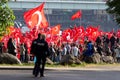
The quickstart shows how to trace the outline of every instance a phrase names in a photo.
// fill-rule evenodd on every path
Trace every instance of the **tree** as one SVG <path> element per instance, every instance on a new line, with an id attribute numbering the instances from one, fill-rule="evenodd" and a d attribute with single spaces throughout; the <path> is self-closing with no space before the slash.
<path id="1" fill-rule="evenodd" d="M 0 0 L 0 37 L 1 37 L 8 32 L 6 28 L 7 28 L 14 25 L 15 16 L 14 15 L 13 10 L 9 8 L 7 2 L 8 4 L 8 0 Z"/>
<path id="2" fill-rule="evenodd" d="M 105 3 L 109 6 L 108 7 L 106 10 L 108 13 L 113 14 L 115 18 L 114 18 L 117 23 L 120 24 L 120 0 L 109 0 Z"/>

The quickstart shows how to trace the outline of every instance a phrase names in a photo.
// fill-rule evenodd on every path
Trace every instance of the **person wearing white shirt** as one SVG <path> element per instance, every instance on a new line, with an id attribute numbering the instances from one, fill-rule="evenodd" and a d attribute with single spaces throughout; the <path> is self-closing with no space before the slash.
<path id="1" fill-rule="evenodd" d="M 71 51 L 71 52 L 74 57 L 78 57 L 79 50 L 77 46 L 75 45 L 77 44 L 73 44 Z"/>
<path id="2" fill-rule="evenodd" d="M 67 53 L 67 49 L 65 45 L 63 43 L 62 48 L 62 56 L 66 55 Z"/>

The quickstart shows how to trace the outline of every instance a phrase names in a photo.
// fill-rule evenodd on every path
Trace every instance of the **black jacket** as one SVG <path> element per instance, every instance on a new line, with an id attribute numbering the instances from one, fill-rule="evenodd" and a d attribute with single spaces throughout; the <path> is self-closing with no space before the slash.
<path id="1" fill-rule="evenodd" d="M 32 45 L 31 48 L 31 53 L 33 50 L 33 53 L 37 56 L 48 56 L 49 54 L 49 49 L 48 44 L 45 40 L 41 39 L 37 38 L 39 39 L 34 40 Z"/>

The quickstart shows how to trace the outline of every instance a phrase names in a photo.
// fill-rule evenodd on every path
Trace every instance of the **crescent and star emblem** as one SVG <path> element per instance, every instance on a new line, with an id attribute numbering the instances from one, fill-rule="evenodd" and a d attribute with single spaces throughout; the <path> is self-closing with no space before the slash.
<path id="1" fill-rule="evenodd" d="M 40 25 L 42 21 L 42 16 L 40 11 L 37 11 L 33 13 L 31 17 L 31 18 L 35 15 L 39 16 L 38 17 L 37 24 L 33 25 L 36 26 L 40 26 Z"/>
<path id="2" fill-rule="evenodd" d="M 58 27 L 55 27 L 54 31 L 56 31 L 54 32 L 58 31 Z"/>

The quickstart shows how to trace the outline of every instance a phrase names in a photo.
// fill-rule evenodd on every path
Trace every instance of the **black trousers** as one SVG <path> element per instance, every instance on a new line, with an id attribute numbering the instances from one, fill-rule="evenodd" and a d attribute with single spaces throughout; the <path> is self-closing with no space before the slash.
<path id="1" fill-rule="evenodd" d="M 40 71 L 40 76 L 43 76 L 44 74 L 45 65 L 46 61 L 46 57 L 44 56 L 36 56 L 36 60 L 35 65 L 33 71 L 33 73 L 36 77 L 39 73 Z"/>

